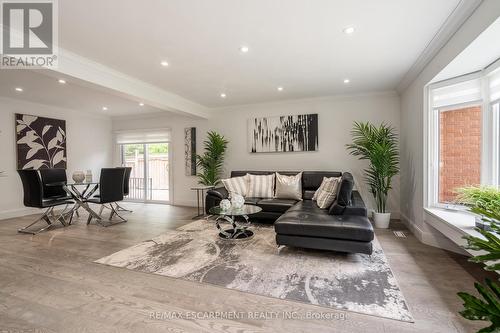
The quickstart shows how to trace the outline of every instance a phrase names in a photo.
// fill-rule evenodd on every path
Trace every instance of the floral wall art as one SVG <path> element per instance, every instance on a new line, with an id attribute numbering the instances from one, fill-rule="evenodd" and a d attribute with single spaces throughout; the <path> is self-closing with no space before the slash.
<path id="1" fill-rule="evenodd" d="M 17 158 L 17 169 L 24 169 L 62 168 L 66 169 L 67 164 L 66 145 L 66 124 L 65 120 L 61 120 L 30 115 L 22 114 L 15 114 L 16 126 Z"/>

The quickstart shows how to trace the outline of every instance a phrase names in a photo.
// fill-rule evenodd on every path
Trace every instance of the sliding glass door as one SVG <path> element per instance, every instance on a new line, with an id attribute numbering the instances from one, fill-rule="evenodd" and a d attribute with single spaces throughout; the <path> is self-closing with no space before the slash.
<path id="1" fill-rule="evenodd" d="M 126 199 L 133 201 L 166 203 L 170 202 L 170 151 L 168 142 L 161 142 L 159 143 L 121 144 L 122 165 L 133 168 L 132 169 L 129 185 L 129 194 Z"/>

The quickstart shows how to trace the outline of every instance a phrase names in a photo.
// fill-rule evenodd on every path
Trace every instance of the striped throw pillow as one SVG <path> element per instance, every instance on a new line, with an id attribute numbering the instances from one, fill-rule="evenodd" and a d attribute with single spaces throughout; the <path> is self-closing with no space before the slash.
<path id="1" fill-rule="evenodd" d="M 327 178 L 329 177 L 323 177 L 322 183 L 321 184 L 317 190 L 315 192 L 312 198 L 313 201 L 316 201 L 318 195 L 321 191 L 328 183 L 332 181 L 332 179 L 336 178 L 337 177 L 333 177 Z"/>
<path id="2" fill-rule="evenodd" d="M 337 190 L 341 180 L 341 177 L 332 177 L 330 178 L 326 178 L 323 182 L 326 184 L 321 189 L 317 196 L 317 204 L 319 208 L 324 209 L 329 208 L 335 200 L 337 194 Z"/>
<path id="3" fill-rule="evenodd" d="M 234 196 L 234 194 L 238 194 L 244 197 L 248 196 L 247 195 L 248 187 L 248 180 L 247 176 L 242 176 L 240 177 L 235 177 L 226 179 L 222 179 L 222 182 L 224 186 L 229 193 L 230 198 Z"/>
<path id="4" fill-rule="evenodd" d="M 248 180 L 248 188 L 247 197 L 262 198 L 274 198 L 274 187 L 275 175 L 274 173 L 270 175 L 257 175 L 247 174 Z"/>

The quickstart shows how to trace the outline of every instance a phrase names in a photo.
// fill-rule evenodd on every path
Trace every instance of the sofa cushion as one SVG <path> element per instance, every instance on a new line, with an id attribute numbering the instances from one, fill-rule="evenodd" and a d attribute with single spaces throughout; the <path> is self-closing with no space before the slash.
<path id="1" fill-rule="evenodd" d="M 340 182 L 340 177 L 337 178 L 333 177 L 331 178 L 326 178 L 325 185 L 321 187 L 317 196 L 316 201 L 319 208 L 326 209 L 330 207 L 336 198 L 337 194 L 337 190 Z"/>
<path id="2" fill-rule="evenodd" d="M 263 211 L 272 212 L 283 213 L 285 212 L 297 203 L 297 200 L 289 199 L 278 199 L 274 198 L 276 199 L 263 199 L 257 202 L 257 206 L 262 207 Z"/>
<path id="3" fill-rule="evenodd" d="M 342 215 L 342 216 L 329 215 L 327 211 L 318 208 L 314 202 L 306 200 L 296 204 L 280 217 L 276 221 L 274 225 L 276 233 L 281 234 L 311 237 L 316 237 L 351 240 L 368 242 L 374 239 L 373 227 L 367 217 L 361 216 Z"/>
<path id="4" fill-rule="evenodd" d="M 248 182 L 248 178 L 247 176 L 244 176 L 240 177 L 234 177 L 226 179 L 221 180 L 224 186 L 228 192 L 229 193 L 229 197 L 233 197 L 236 194 L 240 195 L 244 197 L 247 195 Z"/>
<path id="5" fill-rule="evenodd" d="M 245 204 L 256 205 L 257 205 L 257 203 L 263 198 L 247 197 L 245 199 Z"/>
<path id="6" fill-rule="evenodd" d="M 274 188 L 275 174 L 273 173 L 269 175 L 259 175 L 247 174 L 248 180 L 248 187 L 247 196 L 249 197 L 274 198 Z"/>
<path id="7" fill-rule="evenodd" d="M 341 205 L 342 206 L 346 206 L 350 205 L 352 192 L 354 185 L 354 180 L 352 176 L 349 172 L 346 172 L 342 174 L 341 182 L 338 189 L 337 198 L 337 204 Z"/>
<path id="8" fill-rule="evenodd" d="M 276 185 L 275 186 L 275 198 L 281 199 L 285 199 L 302 200 L 302 171 L 296 175 L 292 176 L 283 175 L 277 172 L 276 171 L 275 181 Z"/>

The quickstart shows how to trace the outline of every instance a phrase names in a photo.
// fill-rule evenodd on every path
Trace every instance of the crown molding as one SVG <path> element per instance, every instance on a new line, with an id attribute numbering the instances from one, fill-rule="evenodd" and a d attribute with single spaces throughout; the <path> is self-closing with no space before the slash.
<path id="1" fill-rule="evenodd" d="M 404 91 L 419 75 L 429 63 L 448 42 L 464 23 L 481 4 L 484 0 L 461 0 L 459 3 L 445 21 L 441 27 L 431 40 L 412 66 L 404 76 L 397 86 L 396 90 L 400 93 Z"/>

